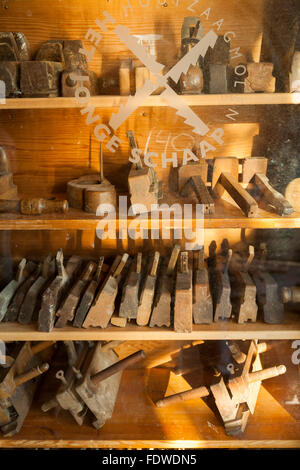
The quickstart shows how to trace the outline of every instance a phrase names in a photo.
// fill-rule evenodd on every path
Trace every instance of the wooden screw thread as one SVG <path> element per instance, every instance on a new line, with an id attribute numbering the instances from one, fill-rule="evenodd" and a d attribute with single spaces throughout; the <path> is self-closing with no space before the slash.
<path id="1" fill-rule="evenodd" d="M 16 387 L 17 387 L 22 384 L 29 381 L 34 378 L 42 374 L 48 370 L 49 368 L 49 363 L 45 363 L 40 366 L 33 368 L 27 372 L 23 374 L 21 374 L 14 379 L 15 381 Z"/>
<path id="2" fill-rule="evenodd" d="M 169 396 L 157 401 L 156 404 L 157 407 L 164 407 L 170 405 L 184 402 L 188 400 L 197 399 L 205 397 L 209 395 L 209 390 L 204 386 L 193 389 L 179 393 Z"/>
<path id="3" fill-rule="evenodd" d="M 103 370 L 99 372 L 92 377 L 91 378 L 91 382 L 95 385 L 96 385 L 102 381 L 119 372 L 145 358 L 145 354 L 143 350 L 139 351 Z"/>
<path id="4" fill-rule="evenodd" d="M 286 367 L 283 365 L 279 365 L 281 366 L 276 366 L 262 370 L 255 372 L 250 373 L 248 376 L 248 382 L 251 383 L 258 381 L 266 380 L 266 379 L 278 376 L 284 374 L 286 371 Z"/>

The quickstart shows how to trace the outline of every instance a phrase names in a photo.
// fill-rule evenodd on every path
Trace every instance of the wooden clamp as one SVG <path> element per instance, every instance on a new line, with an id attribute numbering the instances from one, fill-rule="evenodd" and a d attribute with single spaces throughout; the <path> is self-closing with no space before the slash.
<path id="1" fill-rule="evenodd" d="M 214 202 L 208 191 L 208 190 L 200 176 L 193 176 L 189 178 L 189 179 L 183 187 L 180 193 L 181 196 L 188 197 L 194 193 L 196 197 L 198 203 L 203 205 L 204 209 L 204 214 L 214 214 L 215 209 L 214 208 Z"/>
<path id="2" fill-rule="evenodd" d="M 106 328 L 115 310 L 115 301 L 118 290 L 118 286 L 122 272 L 127 262 L 129 256 L 126 252 L 122 257 L 118 255 L 115 259 L 110 271 L 99 292 L 83 323 L 83 328 L 96 327 Z"/>
<path id="3" fill-rule="evenodd" d="M 87 284 L 92 280 L 94 272 L 96 269 L 96 264 L 93 262 L 89 262 L 83 272 L 81 276 L 75 284 L 59 309 L 56 316 L 59 317 L 55 325 L 56 328 L 62 328 L 66 325 L 68 321 L 72 321 L 74 317 L 75 311 L 80 301 L 82 294 L 86 288 Z"/>
<path id="4" fill-rule="evenodd" d="M 71 361 L 68 353 L 68 364 L 65 371 L 62 369 L 58 370 L 55 376 L 60 382 L 60 385 L 56 391 L 54 397 L 42 405 L 41 411 L 46 412 L 54 408 L 63 409 L 69 411 L 79 426 L 83 424 L 85 416 L 87 412 L 87 408 L 84 403 L 74 391 L 74 387 L 77 379 L 81 377 L 81 369 L 86 358 L 89 352 L 90 346 L 88 342 L 78 342 L 75 348 L 74 342 L 65 342 L 65 347 L 72 349 L 72 359 Z"/>
<path id="5" fill-rule="evenodd" d="M 210 291 L 208 270 L 205 265 L 204 256 L 204 250 L 203 248 L 198 252 L 197 257 L 194 261 L 196 261 L 195 265 L 196 264 L 194 272 L 193 313 L 193 319 L 195 324 L 208 324 L 212 323 L 213 319 L 213 304 L 211 295 Z"/>
<path id="6" fill-rule="evenodd" d="M 243 184 L 246 185 L 252 182 L 256 185 L 260 192 L 260 194 L 266 202 L 272 206 L 279 215 L 288 215 L 294 212 L 294 210 L 292 206 L 286 198 L 282 194 L 277 191 L 270 185 L 269 180 L 266 175 L 267 169 L 268 160 L 263 157 L 251 157 L 243 160 L 242 167 L 243 167 L 242 180 Z"/>
<path id="7" fill-rule="evenodd" d="M 214 160 L 212 188 L 216 197 L 221 198 L 225 189 L 235 202 L 241 209 L 247 217 L 253 217 L 257 216 L 258 208 L 257 202 L 255 200 L 241 185 L 238 181 L 239 165 L 237 158 L 231 157 L 219 157 Z"/>
<path id="8" fill-rule="evenodd" d="M 175 245 L 172 251 L 169 261 L 168 266 L 162 265 L 161 273 L 159 273 L 157 280 L 158 286 L 154 298 L 152 313 L 149 326 L 152 327 L 158 326 L 159 327 L 165 326 L 170 328 L 171 322 L 171 303 L 173 294 L 174 284 L 174 272 L 177 261 L 180 251 L 180 245 Z"/>
<path id="9" fill-rule="evenodd" d="M 57 251 L 56 260 L 58 273 L 56 277 L 43 293 L 41 306 L 38 319 L 38 330 L 41 331 L 48 332 L 52 330 L 54 326 L 56 313 L 60 303 L 74 277 L 77 273 L 81 264 L 81 259 L 77 256 L 72 256 L 68 261 L 65 269 L 62 249 Z"/>
<path id="10" fill-rule="evenodd" d="M 39 275 L 41 271 L 41 262 L 20 286 L 17 290 L 9 306 L 6 314 L 4 320 L 5 321 L 13 322 L 17 321 L 20 309 L 22 305 L 26 295 L 31 286 L 35 282 Z"/>
<path id="11" fill-rule="evenodd" d="M 136 319 L 138 314 L 139 300 L 139 289 L 141 280 L 142 262 L 142 253 L 138 253 L 135 257 L 130 269 L 126 280 L 123 289 L 122 297 L 119 312 L 119 316 L 124 318 L 131 319 Z"/>
<path id="12" fill-rule="evenodd" d="M 1 375 L 0 384 L 0 428 L 4 436 L 10 437 L 19 432 L 28 413 L 31 406 L 38 383 L 38 377 L 42 374 L 47 371 L 49 367 L 48 363 L 44 362 L 38 357 L 38 353 L 52 345 L 54 342 L 46 342 L 35 344 L 35 346 L 31 346 L 30 342 L 7 344 L 7 352 L 11 360 L 11 364 L 4 371 Z"/>
<path id="13" fill-rule="evenodd" d="M 33 263 L 26 263 L 26 259 L 22 259 L 18 266 L 18 270 L 15 279 L 9 282 L 0 293 L 0 321 L 2 321 L 6 314 L 10 303 L 18 288 L 28 277 L 37 266 Z"/>
<path id="14" fill-rule="evenodd" d="M 153 260 L 151 260 L 150 266 L 150 270 L 142 287 L 142 290 L 139 302 L 138 312 L 136 321 L 139 326 L 144 326 L 148 325 L 152 309 L 155 291 L 155 287 L 157 279 L 157 273 L 160 256 L 159 252 L 156 251 L 154 254 Z"/>
<path id="15" fill-rule="evenodd" d="M 21 306 L 18 318 L 19 323 L 24 324 L 29 324 L 32 320 L 36 320 L 36 314 L 38 313 L 39 307 L 41 301 L 41 297 L 43 290 L 47 284 L 53 277 L 55 273 L 55 261 L 50 253 L 44 260 L 41 274 L 35 281 L 31 286 L 26 294 L 23 302 Z"/>
<path id="16" fill-rule="evenodd" d="M 248 273 L 248 270 L 254 256 L 254 247 L 249 245 L 249 255 L 246 263 L 242 263 L 238 266 L 231 263 L 229 270 L 231 286 L 231 298 L 233 315 L 234 315 L 239 323 L 243 323 L 249 321 L 256 322 L 258 307 L 256 303 L 256 287 L 251 277 Z"/>
<path id="17" fill-rule="evenodd" d="M 213 301 L 214 311 L 214 320 L 215 322 L 226 319 L 231 317 L 232 307 L 230 297 L 231 293 L 231 289 L 228 271 L 230 261 L 232 254 L 232 250 L 229 250 L 228 243 L 224 240 L 222 244 L 223 251 L 222 255 L 216 255 L 216 246 L 213 242 L 209 247 L 210 251 L 209 262 L 210 280 L 210 284 Z"/>
<path id="18" fill-rule="evenodd" d="M 180 259 L 178 264 L 176 282 L 175 293 L 174 316 L 174 330 L 178 332 L 191 332 L 193 323 L 193 292 L 192 271 L 189 267 L 189 261 L 188 252 L 182 252 L 180 255 Z"/>
<path id="19" fill-rule="evenodd" d="M 101 428 L 112 415 L 116 400 L 123 370 L 127 367 L 136 363 L 146 356 L 144 351 L 139 351 L 126 358 L 119 362 L 117 354 L 111 349 L 107 349 L 103 351 L 100 342 L 95 347 L 91 355 L 82 368 L 83 378 L 75 388 L 76 393 L 86 405 L 95 418 L 96 418 L 92 425 L 97 429 Z"/>
<path id="20" fill-rule="evenodd" d="M 104 257 L 100 257 L 96 272 L 93 279 L 92 279 L 84 293 L 80 303 L 76 311 L 75 318 L 73 324 L 74 327 L 81 328 L 82 324 L 85 319 L 88 312 L 94 300 L 98 287 L 100 286 Z"/>
<path id="21" fill-rule="evenodd" d="M 112 209 L 116 209 L 117 204 L 115 187 L 104 177 L 103 164 L 103 158 L 102 143 L 100 143 L 99 174 L 89 174 L 68 182 L 67 187 L 67 198 L 71 207 L 86 211 L 86 212 L 96 214 L 100 205 L 110 205 Z M 90 136 L 89 147 L 89 151 L 91 156 L 91 138 Z"/>
<path id="22" fill-rule="evenodd" d="M 276 324 L 282 323 L 284 319 L 284 308 L 283 303 L 279 296 L 277 281 L 264 269 L 264 262 L 266 258 L 266 244 L 260 244 L 260 258 L 258 263 L 252 265 L 250 271 L 257 290 L 257 301 L 259 312 L 260 312 L 265 323 Z"/>

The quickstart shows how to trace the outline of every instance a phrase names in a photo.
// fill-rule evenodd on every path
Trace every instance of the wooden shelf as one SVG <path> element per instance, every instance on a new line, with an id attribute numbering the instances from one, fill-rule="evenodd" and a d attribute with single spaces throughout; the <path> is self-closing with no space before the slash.
<path id="1" fill-rule="evenodd" d="M 48 340 L 52 341 L 79 340 L 124 340 L 128 341 L 141 340 L 199 340 L 250 339 L 272 340 L 281 339 L 300 339 L 300 316 L 296 313 L 285 313 L 285 320 L 282 324 L 274 325 L 267 324 L 259 321 L 254 323 L 239 324 L 232 321 L 233 320 L 215 323 L 208 325 L 193 325 L 193 332 L 189 333 L 179 333 L 174 331 L 170 328 L 160 328 L 140 327 L 135 324 L 129 324 L 124 328 L 120 328 L 112 326 L 105 329 L 95 328 L 83 329 L 78 329 L 70 326 L 60 329 L 55 328 L 50 332 L 38 332 L 36 324 L 26 325 L 27 326 L 16 323 L 0 323 L 0 340 L 6 341 L 10 340 L 21 341 L 39 341 Z"/>
<path id="2" fill-rule="evenodd" d="M 300 212 L 295 212 L 288 216 L 281 217 L 276 214 L 260 209 L 258 217 L 250 218 L 245 217 L 239 208 L 225 202 L 219 201 L 216 205 L 215 210 L 215 214 L 211 216 L 205 216 L 204 223 L 204 228 L 208 229 L 219 228 L 240 228 L 257 229 L 261 228 L 265 229 L 294 228 L 300 228 Z M 67 214 L 47 214 L 39 216 L 24 216 L 17 214 L 0 214 L 0 230 L 64 230 L 68 229 L 81 230 L 96 230 L 100 218 L 79 210 L 71 209 Z M 160 227 L 165 226 L 165 220 L 162 216 L 160 222 Z M 170 228 L 174 228 L 174 222 L 172 216 L 170 218 Z M 123 223 L 121 219 L 117 219 L 117 228 Z M 133 220 L 132 217 L 127 219 L 127 226 Z M 148 226 L 150 229 L 150 220 L 148 220 Z M 193 219 L 193 225 L 197 221 Z M 147 216 L 143 219 L 147 221 Z"/>
<path id="3" fill-rule="evenodd" d="M 12 438 L 0 439 L 0 447 L 7 448 L 23 447 L 31 448 L 176 448 L 269 448 L 300 447 L 300 423 L 280 401 L 276 399 L 263 385 L 260 390 L 254 415 L 250 415 L 246 429 L 242 436 L 232 437 L 227 436 L 221 423 L 210 408 L 201 400 L 194 400 L 165 408 L 156 408 L 153 402 L 165 395 L 164 387 L 169 383 L 167 394 L 179 392 L 190 388 L 183 377 L 177 376 L 162 368 L 155 368 L 150 370 L 144 369 L 126 370 L 123 375 L 116 404 L 112 418 L 98 431 L 86 423 L 80 428 L 66 411 L 61 411 L 57 418 L 52 412 L 42 413 L 40 407 L 43 402 L 39 394 L 18 435 Z"/>
<path id="4" fill-rule="evenodd" d="M 252 94 L 223 94 L 207 95 L 203 94 L 199 95 L 181 95 L 182 100 L 189 106 L 224 106 L 267 105 L 300 104 L 300 93 L 254 93 Z M 6 104 L 0 104 L 0 109 L 61 109 L 82 108 L 86 106 L 81 104 L 75 98 L 61 97 L 56 98 L 11 98 L 6 100 Z M 128 97 L 113 95 L 92 96 L 88 104 L 100 108 L 107 108 L 118 107 L 122 104 L 126 103 Z M 145 101 L 143 106 L 154 107 L 165 107 L 170 105 L 160 96 L 150 96 Z"/>

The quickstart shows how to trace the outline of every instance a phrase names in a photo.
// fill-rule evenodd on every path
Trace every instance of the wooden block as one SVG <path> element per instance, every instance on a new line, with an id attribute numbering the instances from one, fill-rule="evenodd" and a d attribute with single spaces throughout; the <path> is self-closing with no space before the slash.
<path id="1" fill-rule="evenodd" d="M 84 72 L 88 71 L 88 64 L 86 56 L 78 51 L 83 48 L 83 44 L 81 40 L 61 40 L 51 40 L 46 42 L 41 45 L 37 52 L 36 57 L 36 61 L 57 62 L 62 63 L 64 69 L 70 71 L 78 69 Z"/>
<path id="2" fill-rule="evenodd" d="M 181 252 L 176 279 L 174 312 L 174 330 L 178 332 L 192 332 L 193 316 L 193 294 L 192 271 L 189 266 L 188 252 Z"/>
<path id="3" fill-rule="evenodd" d="M 195 324 L 208 324 L 212 323 L 213 319 L 213 306 L 212 299 L 210 291 L 208 270 L 205 265 L 204 258 L 204 251 L 203 249 L 199 251 L 196 262 L 196 268 L 194 272 L 193 293 L 193 319 Z"/>
<path id="4" fill-rule="evenodd" d="M 113 315 L 110 321 L 113 326 L 115 326 L 123 328 L 126 326 L 127 322 L 127 318 L 118 316 L 119 315 Z"/>
<path id="5" fill-rule="evenodd" d="M 155 252 L 151 265 L 149 274 L 147 274 L 146 279 L 142 287 L 142 290 L 140 298 L 139 303 L 137 318 L 137 324 L 140 326 L 144 326 L 148 325 L 152 309 L 155 291 L 155 287 L 157 278 L 157 270 L 160 256 L 159 252 Z"/>
<path id="6" fill-rule="evenodd" d="M 78 307 L 76 311 L 75 318 L 73 324 L 74 327 L 81 328 L 83 323 L 90 308 L 94 300 L 97 291 L 100 285 L 101 281 L 101 276 L 104 259 L 103 257 L 100 257 L 99 261 L 95 275 L 93 279 L 89 284 L 85 291 Z"/>
<path id="7" fill-rule="evenodd" d="M 186 74 L 183 73 L 180 78 L 180 90 L 181 94 L 200 94 L 203 90 L 204 82 L 203 71 L 199 65 L 191 65 L 188 70 Z"/>
<path id="8" fill-rule="evenodd" d="M 209 81 L 208 92 L 211 94 L 217 94 L 226 93 L 230 92 L 232 80 L 232 69 L 229 65 L 215 64 L 210 64 L 208 71 Z"/>
<path id="9" fill-rule="evenodd" d="M 251 274 L 257 290 L 257 302 L 259 311 L 262 315 L 263 321 L 270 324 L 278 324 L 283 322 L 284 318 L 284 308 L 283 303 L 279 297 L 278 286 L 274 278 L 270 274 L 262 270 L 258 270 Z"/>
<path id="10" fill-rule="evenodd" d="M 258 173 L 266 174 L 267 172 L 268 159 L 263 157 L 249 157 L 251 158 L 246 158 L 242 160 L 242 183 L 245 184 L 249 183 L 257 172 Z"/>
<path id="11" fill-rule="evenodd" d="M 5 92 L 7 98 L 20 97 L 21 93 L 19 86 L 19 77 L 20 71 L 19 62 L 10 62 L 4 61 L 6 62 L 0 62 L 0 78 L 5 84 Z"/>
<path id="12" fill-rule="evenodd" d="M 177 173 L 177 189 L 179 193 L 183 187 L 192 176 L 200 176 L 203 182 L 206 183 L 207 181 L 207 170 L 208 166 L 205 159 L 200 159 L 198 162 L 190 163 L 179 167 Z"/>
<path id="13" fill-rule="evenodd" d="M 56 328 L 62 328 L 66 325 L 68 321 L 72 321 L 77 307 L 81 299 L 81 297 L 87 286 L 92 279 L 94 272 L 96 269 L 96 264 L 93 262 L 89 262 L 80 277 L 76 282 L 57 312 L 56 316 L 59 317 L 55 325 Z"/>
<path id="14" fill-rule="evenodd" d="M 130 59 L 126 60 L 123 60 L 120 65 L 119 72 L 120 93 L 121 96 L 127 96 L 131 95 L 131 77 L 132 63 Z"/>
<path id="15" fill-rule="evenodd" d="M 206 64 L 218 64 L 225 65 L 229 64 L 230 60 L 230 42 L 224 40 L 224 36 L 218 36 L 217 40 L 213 48 L 209 48 L 206 55 L 205 60 Z"/>
<path id="16" fill-rule="evenodd" d="M 225 189 L 221 187 L 216 188 L 221 173 L 226 172 L 230 173 L 238 181 L 239 167 L 239 162 L 237 158 L 233 157 L 219 157 L 214 159 L 213 173 L 212 178 L 212 188 L 214 191 L 218 190 L 217 194 L 220 198 L 223 194 Z"/>
<path id="17" fill-rule="evenodd" d="M 254 177 L 255 184 L 256 184 L 262 194 L 264 198 L 275 210 L 277 214 L 281 215 L 286 215 L 293 214 L 294 210 L 289 201 L 285 199 L 283 195 L 277 191 L 269 184 L 269 180 L 264 174 L 260 173 L 256 173 Z"/>
<path id="18" fill-rule="evenodd" d="M 261 92 L 270 93 L 275 93 L 275 78 L 272 74 L 274 67 L 272 63 L 260 62 L 262 63 L 247 63 L 247 71 L 248 75 L 244 81 L 244 92 L 247 93 Z"/>
<path id="19" fill-rule="evenodd" d="M 18 190 L 16 185 L 12 185 L 12 186 L 9 190 L 5 192 L 0 194 L 0 200 L 17 200 L 18 198 Z"/>
<path id="20" fill-rule="evenodd" d="M 247 217 L 256 217 L 258 212 L 258 206 L 256 202 L 252 196 L 246 191 L 230 173 L 226 172 L 220 174 L 219 182 L 222 186 L 230 195 L 238 205 Z"/>
<path id="21" fill-rule="evenodd" d="M 290 92 L 300 92 L 300 51 L 295 51 L 292 62 L 290 76 Z"/>
<path id="22" fill-rule="evenodd" d="M 47 62 L 29 61 L 20 63 L 20 86 L 23 97 L 56 97 L 60 96 L 60 78 L 63 67 L 61 63 L 55 62 Z"/>
<path id="23" fill-rule="evenodd" d="M 124 285 L 123 290 L 119 313 L 119 316 L 129 319 L 135 319 L 137 318 L 139 303 L 139 290 L 141 278 L 142 260 L 142 253 L 138 253 L 135 258 L 133 262 Z"/>
<path id="24" fill-rule="evenodd" d="M 0 61 L 26 61 L 30 60 L 30 46 L 24 34 L 20 32 L 0 32 Z"/>
<path id="25" fill-rule="evenodd" d="M 232 309 L 230 295 L 231 297 L 231 289 L 228 271 L 229 264 L 233 252 L 226 247 L 221 255 L 216 255 L 216 246 L 213 242 L 210 246 L 209 267 L 209 273 L 211 293 L 213 301 L 214 315 L 214 321 L 216 322 L 231 317 Z"/>
<path id="26" fill-rule="evenodd" d="M 92 71 L 82 71 L 73 69 L 75 70 L 69 71 L 64 71 L 61 76 L 61 95 L 64 97 L 76 97 L 76 92 L 78 88 L 82 87 L 82 83 L 86 89 L 88 89 L 91 96 L 99 95 L 99 83 L 98 78 L 96 73 Z M 75 78 L 83 75 L 89 78 L 83 82 Z"/>
<path id="27" fill-rule="evenodd" d="M 196 197 L 198 203 L 203 205 L 204 214 L 214 214 L 214 202 L 208 191 L 207 187 L 205 185 L 200 176 L 192 176 L 186 183 L 183 187 L 180 193 L 181 196 L 188 197 L 194 193 Z"/>
<path id="28" fill-rule="evenodd" d="M 100 184 L 99 174 L 91 174 L 89 175 L 85 175 L 74 180 L 69 181 L 67 185 L 67 198 L 71 207 L 83 210 L 89 213 L 96 214 L 99 205 L 104 204 L 109 204 L 116 208 L 117 203 L 116 200 L 116 192 L 115 188 L 105 177 Z"/>
<path id="29" fill-rule="evenodd" d="M 285 193 L 285 197 L 289 202 L 291 204 L 295 211 L 300 212 L 300 178 L 295 178 L 290 182 L 286 188 Z"/>
<path id="30" fill-rule="evenodd" d="M 56 62 L 64 63 L 63 40 L 49 40 L 51 41 L 44 42 L 39 48 L 36 54 L 35 59 L 35 60 L 39 61 Z"/>
<path id="31" fill-rule="evenodd" d="M 106 328 L 115 310 L 115 301 L 118 290 L 118 285 L 122 271 L 129 257 L 127 253 L 122 256 L 117 256 L 108 275 L 101 288 L 94 302 L 83 323 L 83 328 L 96 327 Z"/>
<path id="32" fill-rule="evenodd" d="M 12 189 L 14 188 L 13 181 L 13 177 L 12 173 L 6 173 L 8 174 L 0 175 L 0 194 L 3 194 L 8 192 Z"/>

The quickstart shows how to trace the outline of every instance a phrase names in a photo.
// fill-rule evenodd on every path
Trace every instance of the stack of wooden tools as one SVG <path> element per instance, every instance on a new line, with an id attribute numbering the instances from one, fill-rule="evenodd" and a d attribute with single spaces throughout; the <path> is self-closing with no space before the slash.
<path id="1" fill-rule="evenodd" d="M 74 327 L 81 328 L 97 327 L 106 328 L 111 325 L 124 328 L 129 321 L 141 326 L 160 327 L 172 327 L 179 332 L 192 332 L 193 324 L 206 324 L 233 319 L 239 323 L 255 322 L 259 313 L 259 319 L 267 323 L 281 323 L 284 319 L 284 302 L 290 294 L 287 287 L 284 296 L 280 290 L 285 284 L 276 280 L 266 269 L 266 246 L 261 244 L 254 254 L 254 248 L 245 246 L 242 251 L 231 252 L 227 240 L 223 240 L 219 253 L 215 242 L 210 243 L 209 256 L 205 259 L 203 247 L 199 252 L 180 252 L 180 245 L 175 245 L 169 257 L 163 257 L 158 253 L 139 253 L 132 259 L 127 253 L 116 256 L 110 267 L 104 261 L 103 256 L 97 261 L 84 261 L 77 256 L 73 256 L 64 264 L 62 250 L 58 251 L 55 261 L 50 254 L 43 262 L 38 264 L 24 259 L 18 265 L 15 276 L 0 292 L 0 321 L 19 321 L 22 325 L 38 321 L 38 330 L 48 332 L 54 328 L 61 328 L 72 323 Z"/>
<path id="2" fill-rule="evenodd" d="M 70 206 L 74 208 L 86 211 L 86 212 L 96 214 L 100 205 L 105 205 L 107 211 L 109 206 L 112 210 L 116 209 L 117 204 L 115 187 L 104 177 L 102 142 L 100 145 L 99 172 L 98 174 L 88 174 L 74 180 L 68 182 L 67 187 L 67 196 Z M 90 137 L 89 146 L 89 159 L 91 159 L 91 139 Z"/>
<path id="3" fill-rule="evenodd" d="M 162 198 L 162 183 L 158 181 L 158 179 L 153 167 L 143 166 L 141 159 L 142 152 L 138 148 L 133 131 L 127 131 L 127 135 L 133 156 L 138 159 L 138 163 L 132 164 L 128 178 L 128 186 L 131 200 L 131 204 L 134 212 L 134 205 L 144 205 L 148 213 L 151 209 L 151 205 L 158 204 L 158 200 Z"/>
<path id="4" fill-rule="evenodd" d="M 29 44 L 24 34 L 19 32 L 0 32 L 0 79 L 5 83 L 6 97 L 43 97 L 76 96 L 77 89 L 81 86 L 88 88 L 91 95 L 95 95 L 99 93 L 98 79 L 95 73 L 89 70 L 86 55 L 79 50 L 83 48 L 82 40 L 54 40 L 48 41 L 41 45 L 36 54 L 35 60 L 31 60 L 31 53 Z"/>
<path id="5" fill-rule="evenodd" d="M 267 344 L 254 341 L 241 342 L 236 343 L 221 341 L 210 341 L 197 346 L 197 357 L 201 356 L 201 364 L 197 363 L 193 358 L 193 363 L 187 365 L 187 379 L 197 375 L 198 381 L 203 380 L 202 385 L 187 391 L 168 396 L 157 401 L 155 406 L 162 407 L 182 403 L 189 400 L 203 398 L 206 404 L 216 411 L 224 426 L 226 434 L 233 436 L 239 435 L 244 432 L 249 416 L 254 413 L 257 400 L 262 380 L 285 374 L 286 367 L 281 365 L 263 369 L 260 354 L 267 350 Z M 185 370 L 181 367 L 180 375 L 185 375 Z M 195 374 L 191 375 L 194 369 Z"/>
<path id="6" fill-rule="evenodd" d="M 0 364 L 0 430 L 6 438 L 17 434 L 21 428 L 30 408 L 38 382 L 38 377 L 49 369 L 49 365 L 46 361 L 44 364 L 38 354 L 45 349 L 52 345 L 52 342 L 35 343 L 35 345 L 31 345 L 29 341 L 24 343 L 7 343 L 6 348 L 6 357 L 1 357 Z"/>
<path id="7" fill-rule="evenodd" d="M 54 408 L 57 412 L 61 409 L 68 410 L 80 427 L 84 423 L 87 414 L 91 415 L 93 420 L 93 425 L 96 429 L 100 429 L 111 417 L 113 412 L 117 397 L 122 376 L 122 371 L 126 368 L 135 364 L 145 358 L 145 353 L 141 350 L 118 362 L 118 356 L 114 349 L 120 342 L 113 341 L 105 344 L 100 342 L 96 343 L 82 342 L 76 345 L 72 342 L 68 342 L 66 345 L 71 352 L 67 365 L 64 369 L 57 370 L 55 376 L 60 382 L 55 392 L 53 397 L 42 405 L 42 411 L 46 412 Z"/>

